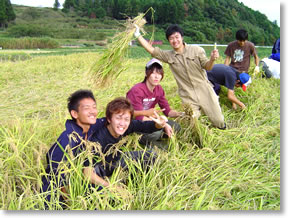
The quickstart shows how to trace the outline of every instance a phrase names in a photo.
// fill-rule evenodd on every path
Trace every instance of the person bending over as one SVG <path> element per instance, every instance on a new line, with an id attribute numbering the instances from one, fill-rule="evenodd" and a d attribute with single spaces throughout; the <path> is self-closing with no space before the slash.
<path id="1" fill-rule="evenodd" d="M 214 89 L 217 94 L 219 94 L 220 90 L 221 89 L 220 85 L 224 86 L 229 89 L 228 90 L 227 95 L 228 99 L 232 102 L 232 108 L 236 110 L 237 108 L 237 104 L 242 109 L 246 108 L 245 104 L 240 101 L 235 95 L 234 91 L 234 87 L 242 87 L 243 91 L 246 91 L 247 86 L 252 82 L 251 77 L 246 73 L 240 73 L 232 67 L 224 65 L 225 64 L 215 64 L 212 69 L 212 70 L 207 72 L 207 75 L 210 82 L 214 85 Z M 216 87 L 220 87 L 220 88 L 217 89 Z"/>

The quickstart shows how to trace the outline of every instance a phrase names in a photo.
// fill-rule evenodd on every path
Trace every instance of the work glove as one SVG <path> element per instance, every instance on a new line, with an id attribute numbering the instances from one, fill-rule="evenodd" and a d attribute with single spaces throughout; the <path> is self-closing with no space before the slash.
<path id="1" fill-rule="evenodd" d="M 134 36 L 137 38 L 141 35 L 140 31 L 140 27 L 139 29 L 138 25 L 134 24 L 135 28 Z"/>
<path id="2" fill-rule="evenodd" d="M 254 73 L 256 74 L 259 73 L 259 66 L 256 66 L 254 69 Z"/>

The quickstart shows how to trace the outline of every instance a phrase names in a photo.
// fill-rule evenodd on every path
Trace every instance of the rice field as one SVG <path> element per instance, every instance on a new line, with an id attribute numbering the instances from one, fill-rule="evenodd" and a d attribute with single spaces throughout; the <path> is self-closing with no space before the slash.
<path id="1" fill-rule="evenodd" d="M 121 184 L 123 190 L 119 191 L 111 187 L 98 192 L 94 189 L 87 189 L 87 181 L 83 183 L 81 175 L 81 164 L 75 163 L 76 167 L 68 172 L 70 176 L 69 197 L 66 210 L 223 210 L 280 210 L 280 80 L 263 78 L 259 75 L 252 75 L 253 81 L 246 93 L 237 88 L 236 95 L 247 107 L 245 111 L 232 110 L 231 104 L 226 97 L 228 91 L 223 87 L 220 96 L 220 103 L 228 128 L 224 131 L 211 127 L 207 117 L 202 116 L 193 129 L 189 117 L 178 119 L 183 130 L 170 142 L 168 151 L 155 147 L 158 157 L 154 166 L 149 172 L 136 172 L 132 170 L 127 173 L 118 169 L 109 180 L 113 184 Z M 44 210 L 44 195 L 39 193 L 43 173 L 46 166 L 45 154 L 64 129 L 65 120 L 70 118 L 67 109 L 67 99 L 71 93 L 79 89 L 91 89 L 96 97 L 99 114 L 98 117 L 102 117 L 107 103 L 116 97 L 125 96 L 131 86 L 143 80 L 145 65 L 150 56 L 127 59 L 126 68 L 116 80 L 108 81 L 109 85 L 102 87 L 95 85 L 89 74 L 91 66 L 101 57 L 101 53 L 93 52 L 85 52 L 66 55 L 56 55 L 34 56 L 27 60 L 0 62 L 0 194 L 0 210 Z M 172 108 L 180 111 L 184 110 L 177 92 L 177 85 L 167 64 L 164 64 L 165 77 L 161 83 Z M 138 135 L 133 135 L 127 138 L 127 149 L 146 149 L 137 144 Z M 50 209 L 62 210 L 55 195 L 55 200 L 49 205 Z M 225 59 L 221 58 L 216 62 L 223 63 Z"/>

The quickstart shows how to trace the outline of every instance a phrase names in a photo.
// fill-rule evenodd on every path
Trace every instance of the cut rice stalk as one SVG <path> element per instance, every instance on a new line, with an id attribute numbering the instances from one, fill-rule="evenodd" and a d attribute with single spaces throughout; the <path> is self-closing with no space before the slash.
<path id="1" fill-rule="evenodd" d="M 126 28 L 125 31 L 119 33 L 113 38 L 113 42 L 109 45 L 107 50 L 103 54 L 99 60 L 91 67 L 90 72 L 92 79 L 96 85 L 105 86 L 103 85 L 107 84 L 108 79 L 114 79 L 118 77 L 125 69 L 125 57 L 127 56 L 127 52 L 129 47 L 129 44 L 134 36 L 135 24 L 139 27 L 144 34 L 145 34 L 143 27 L 145 25 L 146 21 L 144 17 L 149 10 L 152 10 L 152 18 L 154 10 L 151 7 L 145 14 L 143 13 L 139 14 L 138 16 L 133 19 L 128 18 L 125 24 L 124 24 Z"/>

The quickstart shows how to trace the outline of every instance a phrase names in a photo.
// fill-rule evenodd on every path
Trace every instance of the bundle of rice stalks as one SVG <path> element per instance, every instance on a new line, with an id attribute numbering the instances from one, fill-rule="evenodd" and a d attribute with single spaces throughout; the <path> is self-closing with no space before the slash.
<path id="1" fill-rule="evenodd" d="M 121 72 L 125 70 L 125 57 L 127 53 L 129 47 L 129 43 L 130 43 L 134 35 L 135 27 L 135 23 L 139 27 L 144 34 L 145 34 L 143 27 L 146 22 L 144 17 L 147 12 L 153 8 L 150 8 L 146 13 L 142 13 L 133 19 L 128 18 L 124 26 L 126 27 L 125 31 L 121 32 L 114 37 L 112 43 L 108 47 L 108 48 L 101 57 L 92 67 L 90 70 L 90 74 L 92 78 L 96 85 L 105 85 L 108 79 L 114 79 L 118 77 L 121 73 Z"/>

